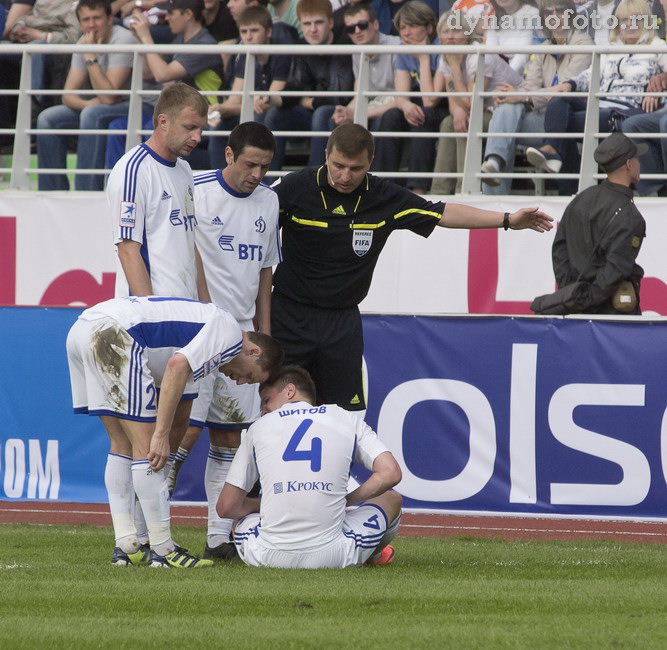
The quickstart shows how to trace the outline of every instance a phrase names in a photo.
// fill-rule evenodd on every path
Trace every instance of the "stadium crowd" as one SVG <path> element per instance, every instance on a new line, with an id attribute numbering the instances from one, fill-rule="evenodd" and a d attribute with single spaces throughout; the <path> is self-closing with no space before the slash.
<path id="1" fill-rule="evenodd" d="M 489 91 L 526 93 L 485 98 L 483 109 L 483 130 L 502 133 L 545 132 L 544 141 L 507 137 L 488 137 L 481 165 L 483 191 L 488 194 L 511 193 L 511 180 L 494 174 L 513 171 L 516 160 L 545 172 L 579 172 L 580 141 L 549 136 L 563 131 L 582 132 L 587 100 L 568 93 L 589 90 L 592 57 L 586 54 L 512 54 L 512 48 L 545 42 L 563 45 L 647 44 L 666 52 L 603 55 L 600 86 L 600 132 L 660 132 L 667 119 L 662 98 L 642 95 L 667 89 L 667 51 L 664 8 L 659 0 L 630 0 L 460 0 L 349 0 L 134 0 L 3 0 L 0 10 L 3 43 L 80 43 L 81 49 L 71 56 L 44 54 L 33 57 L 32 86 L 36 89 L 64 89 L 67 95 L 34 95 L 32 115 L 38 129 L 126 129 L 129 98 L 108 91 L 128 89 L 132 64 L 131 54 L 89 54 L 85 45 L 122 43 L 227 44 L 396 44 L 398 52 L 370 57 L 370 91 L 382 93 L 368 99 L 368 124 L 373 133 L 405 132 L 406 138 L 379 137 L 372 171 L 395 171 L 405 168 L 410 176 L 397 181 L 417 193 L 451 194 L 461 189 L 461 180 L 452 175 L 463 170 L 472 98 L 450 93 L 472 92 L 477 68 L 476 54 L 413 55 L 409 46 L 436 44 L 460 45 L 481 42 L 505 47 L 507 54 L 486 56 L 484 88 Z M 354 102 L 348 93 L 358 85 L 359 55 L 260 55 L 256 60 L 254 91 L 328 92 L 328 96 L 256 95 L 253 102 L 254 119 L 274 131 L 330 131 L 336 126 L 354 120 Z M 144 90 L 156 90 L 179 79 L 205 93 L 210 105 L 208 130 L 228 132 L 239 122 L 241 103 L 239 92 L 244 86 L 245 55 L 188 54 L 180 49 L 175 55 L 145 54 Z M 65 168 L 67 152 L 76 146 L 78 169 L 111 169 L 125 151 L 124 136 L 111 135 L 61 135 L 36 135 L 36 146 L 40 169 Z M 190 160 L 194 169 L 223 168 L 226 136 L 205 136 Z M 667 143 L 655 138 L 641 161 L 644 173 L 667 172 Z M 0 88 L 18 88 L 21 56 L 1 53 Z M 298 151 L 305 139 L 279 137 L 271 170 L 284 169 L 286 143 Z M 326 137 L 312 137 L 307 147 L 308 165 L 323 164 Z M 39 174 L 39 190 L 69 189 L 65 174 Z M 0 127 L 12 128 L 15 114 L 15 97 L 0 98 Z M 76 190 L 103 190 L 104 175 L 76 174 Z M 663 181 L 641 181 L 636 188 L 641 196 L 666 193 Z M 155 94 L 143 96 L 144 130 L 151 130 Z M 568 196 L 577 190 L 573 180 L 560 180 L 557 192 Z M 433 133 L 434 137 L 409 138 L 409 134 Z M 551 89 L 553 96 L 530 94 Z M 416 91 L 423 96 L 396 94 Z M 435 171 L 435 179 L 422 175 Z"/>

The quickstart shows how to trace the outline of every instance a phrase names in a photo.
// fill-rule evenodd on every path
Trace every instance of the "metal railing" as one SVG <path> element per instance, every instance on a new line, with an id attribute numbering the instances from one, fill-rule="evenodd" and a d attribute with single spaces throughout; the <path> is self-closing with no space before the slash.
<path id="1" fill-rule="evenodd" d="M 0 174 L 10 174 L 9 187 L 13 189 L 30 189 L 30 174 L 108 174 L 110 170 L 90 169 L 56 169 L 40 170 L 29 168 L 31 136 L 43 134 L 75 135 L 82 133 L 93 135 L 126 134 L 126 150 L 136 146 L 149 131 L 142 130 L 142 99 L 159 92 L 142 88 L 144 61 L 142 55 L 150 52 L 172 54 L 182 47 L 192 54 L 245 54 L 245 82 L 242 92 L 223 91 L 205 94 L 219 96 L 241 95 L 240 122 L 253 120 L 253 100 L 255 95 L 275 95 L 304 97 L 337 95 L 355 98 L 354 122 L 367 126 L 369 98 L 382 95 L 415 97 L 435 94 L 423 92 L 369 91 L 369 57 L 379 54 L 409 53 L 414 55 L 454 53 L 463 54 L 507 54 L 505 47 L 479 45 L 445 46 L 379 46 L 331 45 L 323 46 L 301 45 L 226 46 L 208 45 L 102 45 L 86 46 L 85 51 L 95 54 L 128 52 L 134 54 L 129 90 L 97 91 L 80 90 L 81 94 L 110 94 L 129 97 L 128 126 L 124 130 L 31 129 L 31 96 L 36 95 L 64 95 L 64 90 L 31 89 L 32 55 L 65 54 L 84 51 L 79 45 L 50 45 L 46 53 L 43 45 L 25 45 L 3 44 L 2 51 L 9 54 L 21 53 L 22 59 L 19 89 L 0 90 L 7 95 L 18 95 L 18 106 L 15 129 L 0 129 L 0 134 L 14 135 L 11 167 L 0 167 Z M 500 178 L 561 179 L 579 179 L 579 192 L 605 176 L 598 173 L 593 154 L 599 139 L 608 135 L 598 131 L 599 100 L 610 95 L 598 91 L 600 83 L 600 58 L 603 54 L 640 52 L 665 53 L 665 49 L 649 45 L 619 46 L 599 46 L 541 45 L 514 48 L 517 53 L 586 53 L 593 56 L 589 92 L 566 94 L 571 97 L 584 97 L 587 101 L 587 113 L 583 133 L 551 133 L 553 137 L 579 139 L 583 140 L 580 173 L 559 173 L 521 172 L 486 174 L 480 172 L 484 142 L 488 137 L 545 138 L 545 133 L 496 133 L 483 131 L 484 99 L 490 96 L 550 96 L 548 91 L 502 93 L 484 89 L 484 57 L 479 55 L 475 84 L 472 92 L 443 92 L 444 97 L 463 96 L 472 98 L 468 133 L 426 133 L 374 131 L 375 138 L 467 138 L 464 171 L 451 173 L 417 172 L 421 178 L 462 178 L 462 194 L 481 194 L 481 179 L 487 176 Z M 278 92 L 254 91 L 255 57 L 262 54 L 279 55 L 317 54 L 326 55 L 361 55 L 356 91 L 319 92 L 307 91 Z M 293 138 L 328 136 L 330 132 L 300 131 L 274 131 L 275 135 Z M 396 170 L 379 170 L 376 175 L 394 178 L 414 177 L 415 173 Z M 664 138 L 667 134 L 653 133 L 637 133 L 632 137 Z M 224 137 L 229 131 L 206 130 L 207 137 Z M 667 180 L 667 174 L 642 174 L 642 178 Z M 667 92 L 641 94 L 647 96 L 667 97 Z"/>

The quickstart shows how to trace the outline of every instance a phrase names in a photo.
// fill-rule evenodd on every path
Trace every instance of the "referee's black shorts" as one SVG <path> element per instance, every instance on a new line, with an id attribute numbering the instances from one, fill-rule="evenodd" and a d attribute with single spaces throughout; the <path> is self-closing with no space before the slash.
<path id="1" fill-rule="evenodd" d="M 304 368 L 310 372 L 317 388 L 318 403 L 334 403 L 349 411 L 365 410 L 366 406 L 362 374 L 363 336 L 361 318 L 357 307 L 341 309 L 324 309 L 292 301 L 275 290 L 272 295 L 271 327 L 272 335 L 282 344 L 285 354 L 285 363 L 294 364 Z"/>

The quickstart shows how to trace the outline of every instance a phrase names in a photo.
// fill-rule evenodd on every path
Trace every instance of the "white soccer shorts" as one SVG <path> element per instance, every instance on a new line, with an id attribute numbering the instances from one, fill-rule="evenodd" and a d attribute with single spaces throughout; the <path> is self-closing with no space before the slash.
<path id="1" fill-rule="evenodd" d="M 340 537 L 322 548 L 302 552 L 297 550 L 287 551 L 269 548 L 262 543 L 260 517 L 256 512 L 238 521 L 234 533 L 234 542 L 240 557 L 249 566 L 297 569 L 301 568 L 312 569 L 325 568 L 338 569 L 363 565 L 373 553 L 380 542 L 388 543 L 397 533 L 400 521 L 398 516 L 388 528 L 386 515 L 382 508 L 374 504 L 365 504 L 347 513 L 343 523 Z"/>
<path id="2" fill-rule="evenodd" d="M 74 412 L 100 416 L 107 415 L 138 421 L 152 422 L 156 421 L 158 388 L 154 376 L 161 376 L 165 368 L 153 368 L 156 359 L 149 361 L 147 351 L 137 344 L 129 334 L 112 319 L 106 317 L 94 320 L 77 320 L 70 330 L 66 343 Z M 184 394 L 185 399 L 196 396 L 197 388 L 192 378 L 186 386 Z"/>

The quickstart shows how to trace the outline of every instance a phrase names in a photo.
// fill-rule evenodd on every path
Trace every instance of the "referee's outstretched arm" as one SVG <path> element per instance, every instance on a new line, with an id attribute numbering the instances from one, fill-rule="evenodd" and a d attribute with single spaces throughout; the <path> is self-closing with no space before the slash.
<path id="1" fill-rule="evenodd" d="M 438 225 L 442 227 L 471 229 L 490 228 L 500 228 L 517 230 L 526 229 L 532 229 L 538 232 L 545 232 L 552 229 L 553 218 L 536 208 L 523 208 L 511 213 L 485 210 L 461 204 L 447 203 Z"/>

